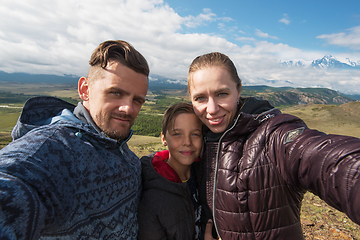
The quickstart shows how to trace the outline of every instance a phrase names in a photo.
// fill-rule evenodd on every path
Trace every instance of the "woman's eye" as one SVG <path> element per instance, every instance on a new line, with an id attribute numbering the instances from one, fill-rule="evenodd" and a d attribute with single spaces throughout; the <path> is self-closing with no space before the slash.
<path id="1" fill-rule="evenodd" d="M 193 100 L 196 101 L 204 101 L 205 97 L 197 97 Z"/>

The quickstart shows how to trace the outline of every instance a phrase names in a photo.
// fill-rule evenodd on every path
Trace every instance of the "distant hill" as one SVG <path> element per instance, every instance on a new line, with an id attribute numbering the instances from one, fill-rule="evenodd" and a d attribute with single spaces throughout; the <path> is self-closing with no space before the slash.
<path id="1" fill-rule="evenodd" d="M 280 87 L 279 88 L 266 86 L 243 86 L 242 96 L 253 96 L 270 101 L 275 106 L 291 106 L 301 104 L 315 103 L 316 104 L 340 104 L 360 100 L 360 95 L 345 95 L 333 90 L 322 88 L 302 88 Z M 60 84 L 62 83 L 67 84 L 71 83 L 76 85 L 79 77 L 71 75 L 60 76 L 54 75 L 33 74 L 19 73 L 8 73 L 0 71 L 0 82 L 25 83 L 52 83 Z M 149 78 L 149 90 L 156 94 L 168 94 L 174 91 L 178 94 L 185 95 L 187 92 L 187 87 L 184 81 L 175 80 L 156 75 L 151 75 Z"/>
<path id="2" fill-rule="evenodd" d="M 60 76 L 56 75 L 40 74 L 17 73 L 8 73 L 1 71 L 0 72 L 0 81 L 8 82 L 29 83 L 74 83 L 76 84 L 79 78 L 79 77 L 72 75 L 68 75 Z"/>
<path id="3" fill-rule="evenodd" d="M 254 96 L 261 99 L 267 100 L 277 107 L 284 106 L 292 106 L 302 104 L 335 104 L 337 105 L 351 102 L 356 101 L 356 99 L 342 94 L 336 91 L 324 88 L 293 88 L 287 87 L 277 88 L 265 86 L 244 86 L 242 92 L 242 97 Z"/>
<path id="4" fill-rule="evenodd" d="M 360 138 L 360 123 L 358 120 L 360 116 L 360 102 L 358 101 L 356 102 L 346 103 L 338 106 L 334 105 L 310 104 L 312 105 L 298 105 L 293 107 L 287 108 L 282 109 L 282 112 L 290 114 L 297 116 L 307 123 L 309 128 L 318 129 L 316 130 L 322 131 L 328 134 L 334 134 L 347 135 L 356 137 Z"/>

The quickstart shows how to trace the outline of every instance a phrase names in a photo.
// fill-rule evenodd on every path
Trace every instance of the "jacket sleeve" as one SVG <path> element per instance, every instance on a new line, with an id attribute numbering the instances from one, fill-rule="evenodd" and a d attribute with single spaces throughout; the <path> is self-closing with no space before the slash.
<path id="1" fill-rule="evenodd" d="M 18 178 L 5 173 L 0 173 L 0 239 L 22 239 L 24 240 L 39 239 L 40 235 L 40 230 L 44 228 L 45 209 L 33 188 L 22 181 Z"/>
<path id="2" fill-rule="evenodd" d="M 331 206 L 347 214 L 355 223 L 360 224 L 360 205 L 358 204 L 360 200 L 360 139 L 348 136 L 330 135 L 314 130 L 308 129 L 303 122 L 296 122 L 286 123 L 276 127 L 269 142 L 273 141 L 273 152 L 278 165 L 282 174 L 291 185 L 301 191 L 310 191 L 317 195 Z"/>
<path id="3" fill-rule="evenodd" d="M 0 239 L 25 239 L 27 240 L 38 239 L 45 229 L 61 221 L 66 221 L 67 213 L 70 212 L 74 199 L 74 181 L 69 177 L 68 166 L 73 159 L 72 154 L 61 142 L 50 139 L 42 134 L 28 134 L 11 143 L 0 151 Z"/>

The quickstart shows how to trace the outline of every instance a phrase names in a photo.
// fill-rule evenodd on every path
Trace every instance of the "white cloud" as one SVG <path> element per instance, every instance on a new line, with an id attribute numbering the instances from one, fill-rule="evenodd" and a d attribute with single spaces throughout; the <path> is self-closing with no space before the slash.
<path id="1" fill-rule="evenodd" d="M 278 64 L 280 60 L 297 59 L 308 61 L 323 57 L 327 53 L 303 51 L 283 43 L 276 44 L 265 41 L 259 41 L 250 37 L 237 37 L 237 45 L 224 38 L 214 34 L 194 33 L 182 33 L 184 28 L 191 27 L 195 31 L 197 27 L 216 22 L 221 24 L 231 19 L 226 17 L 220 18 L 210 9 L 205 9 L 196 16 L 181 16 L 168 5 L 161 0 L 95 0 L 52 0 L 14 0 L 12 1 L 3 1 L 0 8 L 0 70 L 8 72 L 24 72 L 28 73 L 86 75 L 88 68 L 88 60 L 93 50 L 100 42 L 110 39 L 122 39 L 128 41 L 143 54 L 149 63 L 152 74 L 185 81 L 189 65 L 196 56 L 209 52 L 218 51 L 225 53 L 232 58 L 245 84 L 265 84 L 264 79 L 276 80 L 274 84 L 289 84 L 285 81 L 291 81 L 294 86 L 311 86 L 318 85 L 340 90 L 350 89 L 355 90 L 359 89 L 359 72 L 344 71 L 332 73 L 322 70 L 283 69 Z M 357 27 L 342 35 L 342 38 L 356 38 Z M 257 35 L 267 38 L 276 38 L 266 33 L 256 30 Z M 354 59 L 360 59 L 360 56 L 353 55 Z M 233 32 L 244 33 L 233 28 Z M 354 39 L 352 46 L 356 46 Z"/>
<path id="2" fill-rule="evenodd" d="M 291 21 L 289 20 L 289 16 L 287 14 L 283 14 L 283 18 L 278 21 L 287 25 L 289 25 Z"/>
<path id="3" fill-rule="evenodd" d="M 329 44 L 335 45 L 343 47 L 348 47 L 355 50 L 360 50 L 360 26 L 356 26 L 356 27 L 351 28 L 344 32 L 328 34 L 324 34 L 319 36 L 317 36 L 317 38 L 326 40 Z"/>
<path id="4" fill-rule="evenodd" d="M 239 37 L 235 39 L 241 42 L 249 42 L 247 43 L 252 42 L 258 41 L 254 38 L 250 37 Z"/>
<path id="5" fill-rule="evenodd" d="M 255 35 L 256 35 L 263 38 L 268 38 L 277 39 L 279 38 L 275 36 L 271 36 L 267 33 L 265 33 L 258 29 L 255 29 Z"/>
<path id="6" fill-rule="evenodd" d="M 194 17 L 195 16 L 188 16 L 184 18 L 185 20 L 185 24 L 187 27 L 194 28 L 210 22 L 216 21 L 216 14 L 212 13 L 211 9 L 205 8 L 204 8 L 202 13 Z"/>

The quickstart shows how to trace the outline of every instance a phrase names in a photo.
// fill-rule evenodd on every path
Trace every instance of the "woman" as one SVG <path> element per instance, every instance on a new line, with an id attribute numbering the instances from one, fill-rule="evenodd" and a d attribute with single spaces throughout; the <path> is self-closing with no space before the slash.
<path id="1" fill-rule="evenodd" d="M 344 136 L 328 135 L 308 128 L 302 120 L 291 115 L 283 114 L 265 101 L 260 101 L 253 98 L 244 99 L 240 97 L 241 89 L 241 82 L 233 63 L 226 55 L 219 53 L 210 53 L 195 58 L 189 69 L 188 88 L 195 113 L 205 125 L 204 136 L 206 140 L 202 158 L 204 163 L 201 173 L 201 182 L 200 197 L 205 204 L 205 208 L 211 210 L 207 216 L 214 224 L 217 234 L 222 240 L 231 239 L 303 239 L 300 218 L 300 208 L 304 193 L 310 191 L 316 194 L 330 205 L 344 212 L 356 223 L 360 224 L 360 182 L 358 178 L 360 174 L 360 139 Z"/>

